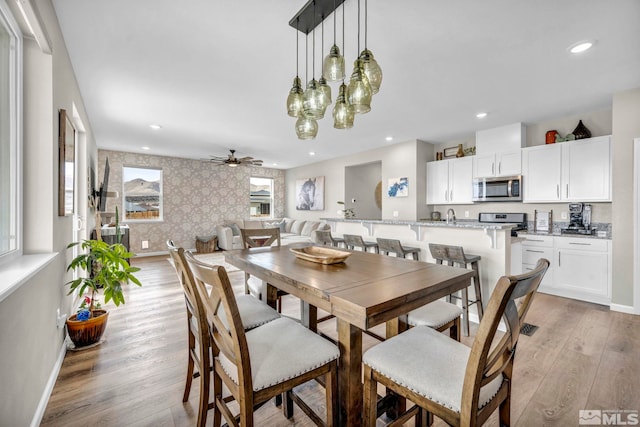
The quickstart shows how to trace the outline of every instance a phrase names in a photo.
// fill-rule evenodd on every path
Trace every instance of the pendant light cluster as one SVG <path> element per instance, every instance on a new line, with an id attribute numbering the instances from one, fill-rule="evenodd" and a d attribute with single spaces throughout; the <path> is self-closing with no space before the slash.
<path id="1" fill-rule="evenodd" d="M 331 89 L 327 82 L 340 82 L 338 93 L 333 109 L 334 129 L 347 129 L 353 127 L 355 114 L 363 114 L 371 111 L 371 95 L 378 93 L 382 80 L 382 71 L 371 52 L 367 47 L 367 0 L 365 0 L 364 49 L 360 52 L 360 0 L 358 0 L 358 25 L 357 48 L 360 53 L 354 63 L 354 67 L 349 83 L 345 84 L 345 61 L 336 42 L 336 0 L 316 0 L 312 0 L 289 22 L 296 30 L 296 75 L 287 99 L 287 107 L 288 115 L 297 118 L 295 127 L 298 138 L 304 140 L 316 138 L 318 130 L 317 120 L 322 119 L 328 107 L 332 102 Z M 334 42 L 325 58 L 319 80 L 315 80 L 315 47 L 316 5 L 321 9 L 320 17 L 322 25 L 322 48 L 324 52 L 324 18 L 333 11 L 334 29 Z M 306 50 L 305 79 L 308 87 L 303 91 L 298 68 L 299 39 L 298 30 L 306 34 Z M 312 79 L 308 81 L 308 36 L 312 31 Z M 344 3 L 342 9 L 342 47 L 344 52 Z M 333 1 L 333 9 L 329 3 Z"/>

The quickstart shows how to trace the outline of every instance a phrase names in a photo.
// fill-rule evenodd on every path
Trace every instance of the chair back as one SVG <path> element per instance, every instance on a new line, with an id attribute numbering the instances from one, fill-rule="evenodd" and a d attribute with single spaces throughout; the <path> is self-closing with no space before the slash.
<path id="1" fill-rule="evenodd" d="M 194 335 L 197 341 L 201 343 L 201 349 L 206 349 L 207 355 L 210 343 L 205 309 L 202 298 L 197 292 L 193 275 L 189 266 L 186 261 L 184 249 L 175 246 L 172 240 L 167 240 L 166 243 L 176 272 L 184 293 L 187 310 L 187 319 L 189 327 L 193 331 L 191 327 L 193 317 L 197 323 L 197 327 L 198 331 Z M 202 353 L 199 358 L 199 360 L 203 360 Z"/>
<path id="2" fill-rule="evenodd" d="M 392 252 L 400 256 L 404 256 L 404 249 L 403 249 L 400 241 L 396 239 L 376 238 L 377 242 L 380 252 L 387 253 Z"/>
<path id="3" fill-rule="evenodd" d="M 363 239 L 362 236 L 358 235 L 344 234 L 343 237 L 345 241 L 347 248 L 360 247 L 365 248 L 365 244 Z"/>
<path id="4" fill-rule="evenodd" d="M 456 246 L 440 244 L 436 244 L 430 243 L 429 247 L 432 257 L 437 260 L 441 260 L 464 265 L 466 262 L 466 257 L 463 248 L 460 246 Z"/>
<path id="5" fill-rule="evenodd" d="M 204 303 L 211 341 L 211 345 L 214 358 L 218 359 L 221 353 L 237 367 L 238 381 L 240 393 L 247 397 L 251 396 L 253 388 L 248 347 L 244 329 L 234 293 L 226 271 L 224 267 L 211 265 L 198 260 L 188 251 L 186 257 L 187 262 L 193 273 L 196 288 Z M 207 286 L 211 287 L 211 291 L 207 293 Z"/>
<path id="6" fill-rule="evenodd" d="M 333 240 L 330 230 L 314 230 L 315 235 L 314 240 L 315 243 L 321 244 L 327 246 L 333 246 L 334 241 Z"/>
<path id="7" fill-rule="evenodd" d="M 281 246 L 280 228 L 249 229 L 242 228 L 241 232 L 243 247 L 244 249 L 250 248 L 268 246 L 272 246 L 275 241 L 277 247 Z"/>
<path id="8" fill-rule="evenodd" d="M 538 261 L 534 270 L 518 276 L 504 276 L 499 279 L 488 303 L 474 340 L 466 370 L 461 405 L 461 418 L 468 417 L 475 418 L 474 414 L 478 413 L 478 404 L 480 389 L 500 375 L 510 381 L 516 347 L 520 332 L 525 316 L 529 309 L 534 295 L 541 281 L 549 266 L 549 261 L 542 258 Z M 507 331 L 496 346 L 491 350 L 492 344 L 501 319 L 505 321 Z M 466 425 L 463 419 L 460 425 Z M 490 413 L 493 409 L 485 408 Z"/>

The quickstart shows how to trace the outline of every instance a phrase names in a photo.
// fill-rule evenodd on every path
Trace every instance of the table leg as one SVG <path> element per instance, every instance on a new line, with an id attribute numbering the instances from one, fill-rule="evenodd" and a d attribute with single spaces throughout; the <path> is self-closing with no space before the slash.
<path id="1" fill-rule="evenodd" d="M 263 281 L 262 284 L 262 294 L 265 299 L 266 304 L 275 309 L 277 309 L 277 293 L 278 289 L 267 282 Z"/>
<path id="2" fill-rule="evenodd" d="M 340 426 L 360 426 L 362 422 L 363 396 L 362 372 L 362 330 L 355 326 L 339 318 L 337 319 L 338 329 L 338 337 L 340 353 L 338 376 Z"/>
<path id="3" fill-rule="evenodd" d="M 403 315 L 386 322 L 386 338 L 388 339 L 401 333 L 408 329 L 408 315 Z M 395 402 L 395 406 L 388 408 L 387 412 L 387 416 L 392 419 L 396 419 L 398 416 L 406 411 L 406 400 L 403 396 L 396 395 Z M 385 394 L 390 395 L 394 394 L 391 390 L 387 389 Z"/>
<path id="4" fill-rule="evenodd" d="M 317 307 L 308 303 L 301 299 L 300 301 L 301 313 L 301 320 L 302 324 L 314 332 L 317 332 Z"/>

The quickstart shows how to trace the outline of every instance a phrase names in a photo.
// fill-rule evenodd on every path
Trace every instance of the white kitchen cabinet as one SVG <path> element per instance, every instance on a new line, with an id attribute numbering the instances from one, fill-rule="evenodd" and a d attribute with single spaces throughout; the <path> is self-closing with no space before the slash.
<path id="1" fill-rule="evenodd" d="M 474 164 L 473 169 L 475 178 L 489 177 L 512 176 L 520 175 L 522 171 L 521 154 L 521 149 L 516 149 L 518 150 L 485 154 L 474 156 Z"/>
<path id="2" fill-rule="evenodd" d="M 571 296 L 577 299 L 608 305 L 610 301 L 611 269 L 610 241 L 585 238 L 558 237 L 554 239 L 554 252 L 556 264 L 554 278 L 554 286 L 562 296 Z"/>
<path id="3" fill-rule="evenodd" d="M 560 201 L 560 183 L 562 175 L 562 149 L 561 144 L 551 144 L 531 147 L 522 150 L 522 170 L 523 202 L 556 202 Z"/>
<path id="4" fill-rule="evenodd" d="M 611 200 L 611 147 L 610 136 L 605 136 L 574 141 L 531 147 L 522 150 L 522 162 L 524 195 L 523 199 L 524 203 L 539 202 L 594 202 Z"/>
<path id="5" fill-rule="evenodd" d="M 460 158 L 429 162 L 427 164 L 427 204 L 472 204 L 472 189 L 473 163 L 471 157 Z"/>
<path id="6" fill-rule="evenodd" d="M 539 288 L 540 292 L 607 305 L 611 302 L 611 255 L 610 240 L 578 237 L 552 236 L 526 235 L 526 239 L 522 245 L 523 250 L 522 259 L 524 272 L 532 270 L 540 257 L 550 260 L 550 266 Z"/>
<path id="7" fill-rule="evenodd" d="M 563 151 L 562 178 L 564 194 L 564 199 L 569 201 L 611 201 L 611 149 L 610 136 L 599 137 L 580 140 L 562 145 Z"/>
<path id="8" fill-rule="evenodd" d="M 544 258 L 550 261 L 550 266 L 542 280 L 541 285 L 542 288 L 553 286 L 553 265 L 554 261 L 553 246 L 554 244 L 552 236 L 541 236 L 527 235 L 526 240 L 522 242 L 522 271 L 525 273 L 534 269 L 539 259 Z"/>

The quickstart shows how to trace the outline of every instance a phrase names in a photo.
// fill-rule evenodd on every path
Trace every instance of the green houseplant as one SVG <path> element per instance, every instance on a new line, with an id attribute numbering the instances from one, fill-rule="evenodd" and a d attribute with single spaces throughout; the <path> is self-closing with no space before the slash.
<path id="1" fill-rule="evenodd" d="M 120 242 L 118 217 L 116 209 L 116 229 L 117 243 L 111 245 L 101 240 L 101 235 L 96 239 L 70 243 L 67 248 L 78 246 L 84 252 L 73 258 L 66 270 L 81 270 L 86 272 L 86 276 L 77 278 L 68 282 L 70 289 L 68 294 L 72 294 L 77 290 L 80 297 L 87 296 L 83 301 L 79 311 L 67 319 L 67 330 L 71 339 L 77 347 L 83 347 L 99 341 L 105 328 L 108 317 L 108 312 L 100 307 L 96 297 L 102 289 L 105 304 L 111 301 L 117 306 L 125 302 L 122 284 L 128 282 L 141 286 L 140 282 L 133 273 L 138 272 L 139 268 L 130 266 L 128 261 L 134 254 L 128 251 Z"/>

